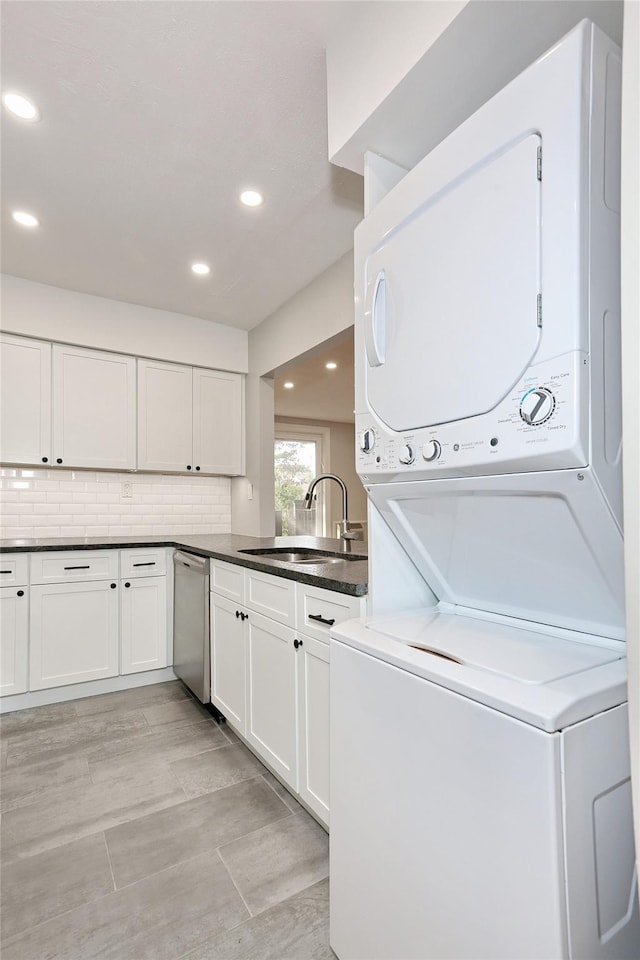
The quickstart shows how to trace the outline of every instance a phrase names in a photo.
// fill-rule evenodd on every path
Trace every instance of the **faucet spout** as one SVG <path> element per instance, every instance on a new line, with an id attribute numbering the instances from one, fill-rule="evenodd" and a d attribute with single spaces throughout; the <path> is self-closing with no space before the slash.
<path id="1" fill-rule="evenodd" d="M 327 480 L 331 480 L 337 483 L 341 489 L 342 497 L 342 519 L 340 522 L 341 538 L 344 542 L 345 548 L 350 548 L 350 540 L 359 539 L 359 534 L 350 530 L 348 516 L 348 505 L 347 488 L 344 482 L 339 476 L 329 473 L 318 475 L 318 476 L 311 481 L 305 495 L 305 509 L 309 510 L 312 506 L 314 490 L 321 481 Z"/>

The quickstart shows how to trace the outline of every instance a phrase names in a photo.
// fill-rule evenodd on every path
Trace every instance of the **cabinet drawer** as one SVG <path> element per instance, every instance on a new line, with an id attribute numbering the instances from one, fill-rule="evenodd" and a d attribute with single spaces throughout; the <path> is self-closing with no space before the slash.
<path id="1" fill-rule="evenodd" d="M 272 576 L 246 568 L 245 575 L 245 606 L 281 623 L 294 627 L 295 623 L 295 583 L 284 578 Z"/>
<path id="2" fill-rule="evenodd" d="M 244 604 L 244 582 L 245 568 L 241 566 L 212 560 L 210 566 L 210 590 L 240 604 Z"/>
<path id="3" fill-rule="evenodd" d="M 297 625 L 299 629 L 313 637 L 328 642 L 330 630 L 332 626 L 352 618 L 364 615 L 364 598 L 355 597 L 297 583 L 296 585 L 298 617 Z"/>
<path id="4" fill-rule="evenodd" d="M 17 585 L 24 585 L 28 583 L 28 554 L 5 554 L 0 556 L 0 586 Z"/>
<path id="5" fill-rule="evenodd" d="M 164 549 L 145 550 L 124 550 L 120 551 L 120 577 L 125 578 L 132 578 L 158 576 L 166 576 L 166 553 Z"/>
<path id="6" fill-rule="evenodd" d="M 32 555 L 31 572 L 32 576 L 31 583 L 36 584 L 105 580 L 109 579 L 118 580 L 118 551 L 114 549 L 109 551 L 53 552 L 43 552 Z"/>

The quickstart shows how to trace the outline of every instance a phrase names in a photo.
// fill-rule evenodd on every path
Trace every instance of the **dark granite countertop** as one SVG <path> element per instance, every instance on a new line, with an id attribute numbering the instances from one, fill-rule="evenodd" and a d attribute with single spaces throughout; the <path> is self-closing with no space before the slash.
<path id="1" fill-rule="evenodd" d="M 320 549 L 335 555 L 345 554 L 341 540 L 312 537 L 293 537 L 259 538 L 230 534 L 177 536 L 166 536 L 63 538 L 0 540 L 0 553 L 76 550 L 120 549 L 155 546 L 175 547 L 203 556 L 218 559 L 307 584 L 354 596 L 366 596 L 368 583 L 367 547 L 363 542 L 352 541 L 350 556 L 363 558 L 344 560 L 339 563 L 323 563 L 321 558 L 315 563 L 302 565 L 278 560 L 277 556 L 258 557 L 243 553 L 242 550 L 275 548 L 286 549 Z"/>

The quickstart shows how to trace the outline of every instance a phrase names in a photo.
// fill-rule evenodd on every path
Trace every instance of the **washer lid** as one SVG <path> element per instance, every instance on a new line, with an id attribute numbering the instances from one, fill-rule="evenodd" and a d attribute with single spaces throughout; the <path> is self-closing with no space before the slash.
<path id="1" fill-rule="evenodd" d="M 386 662 L 551 733 L 623 702 L 626 698 L 626 662 L 623 643 L 597 644 L 534 631 L 508 624 L 456 614 L 444 613 L 435 608 L 404 615 L 348 622 L 332 629 L 332 637 Z"/>

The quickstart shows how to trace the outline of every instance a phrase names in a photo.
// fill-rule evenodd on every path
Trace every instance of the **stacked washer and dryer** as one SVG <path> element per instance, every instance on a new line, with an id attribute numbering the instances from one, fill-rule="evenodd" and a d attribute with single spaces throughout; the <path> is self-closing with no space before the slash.
<path id="1" fill-rule="evenodd" d="M 379 613 L 374 579 L 370 617 L 334 628 L 331 646 L 331 943 L 340 960 L 640 958 L 640 930 L 631 809 L 624 620 L 621 460 L 619 237 L 620 205 L 620 50 L 586 20 L 449 136 L 402 180 L 359 225 L 355 238 L 357 467 L 370 499 L 370 555 L 374 568 L 392 533 L 431 599 L 425 607 Z"/>

